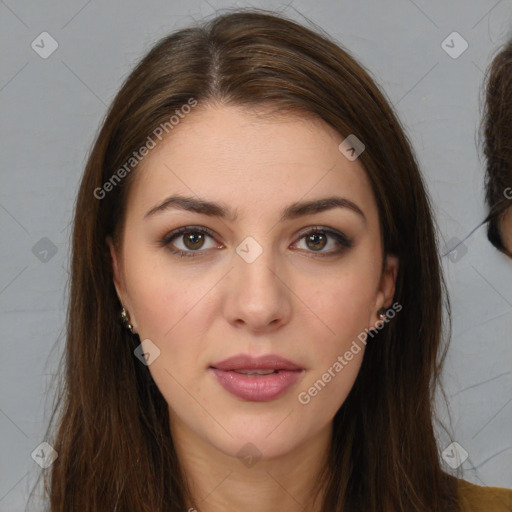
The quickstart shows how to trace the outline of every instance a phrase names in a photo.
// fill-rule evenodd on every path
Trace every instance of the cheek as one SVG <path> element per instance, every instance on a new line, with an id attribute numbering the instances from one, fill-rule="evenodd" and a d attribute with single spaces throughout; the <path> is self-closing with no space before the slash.
<path id="1" fill-rule="evenodd" d="M 314 351 L 311 355 L 314 363 L 310 376 L 301 388 L 305 395 L 304 402 L 299 399 L 299 403 L 305 404 L 324 418 L 327 411 L 333 415 L 345 399 L 357 377 L 366 346 L 360 335 L 371 326 L 370 310 L 374 303 L 377 277 L 371 273 L 351 271 L 323 283 L 323 286 L 315 291 L 311 310 L 318 313 L 318 319 L 313 319 L 316 323 L 314 330 L 317 334 L 318 343 L 314 343 Z"/>
<path id="2" fill-rule="evenodd" d="M 149 369 L 156 384 L 169 404 L 181 411 L 193 411 L 196 415 L 195 400 L 202 401 L 202 390 L 200 386 L 200 378 L 204 372 L 202 362 L 204 358 L 204 313 L 205 295 L 209 287 L 198 282 L 193 285 L 190 281 L 166 276 L 159 272 L 154 272 L 150 277 L 133 283 L 137 292 L 132 302 L 137 313 L 138 332 L 141 340 L 150 339 L 160 350 L 159 357 L 152 362 Z"/>
<path id="3" fill-rule="evenodd" d="M 364 345 L 356 355 L 352 353 L 350 361 L 344 358 L 346 353 L 332 354 L 332 358 L 308 379 L 303 384 L 298 391 L 296 399 L 299 407 L 311 420 L 313 424 L 312 431 L 318 425 L 325 424 L 333 418 L 346 399 L 354 384 L 360 369 L 364 352 Z"/>
<path id="4" fill-rule="evenodd" d="M 178 265 L 172 265 L 171 258 L 163 248 L 156 253 L 149 251 L 139 250 L 135 248 L 125 262 L 126 268 L 126 281 L 127 289 L 140 333 L 148 338 L 162 339 L 171 333 L 181 322 L 186 321 L 189 314 L 208 290 L 207 280 L 199 276 L 193 276 L 181 271 Z"/>
<path id="5" fill-rule="evenodd" d="M 299 406 L 312 422 L 311 430 L 332 419 L 350 392 L 359 372 L 366 346 L 358 337 L 369 325 L 369 309 L 373 296 L 372 292 L 373 288 L 368 281 L 363 282 L 359 279 L 348 278 L 344 280 L 339 280 L 328 288 L 316 293 L 316 305 L 322 313 L 322 322 L 315 327 L 318 343 L 314 343 L 314 350 L 311 354 L 311 359 L 314 363 L 308 377 L 301 385 L 296 398 Z"/>
<path id="6" fill-rule="evenodd" d="M 197 364 L 201 353 L 201 339 L 204 331 L 202 327 L 205 322 L 204 309 L 208 302 L 208 292 L 212 286 L 207 278 L 191 277 L 177 271 L 165 262 L 165 258 L 151 258 L 141 252 L 133 251 L 126 263 L 127 289 L 137 325 L 137 330 L 141 340 L 149 339 L 161 350 L 160 361 L 174 374 L 178 369 L 189 374 Z"/>
<path id="7" fill-rule="evenodd" d="M 342 275 L 337 279 L 333 279 L 325 283 L 323 288 L 316 291 L 313 311 L 317 311 L 326 328 L 325 340 L 333 340 L 328 345 L 334 345 L 340 349 L 353 338 L 370 326 L 371 319 L 370 315 L 371 309 L 374 305 L 376 285 L 370 274 L 356 274 L 352 272 Z"/>

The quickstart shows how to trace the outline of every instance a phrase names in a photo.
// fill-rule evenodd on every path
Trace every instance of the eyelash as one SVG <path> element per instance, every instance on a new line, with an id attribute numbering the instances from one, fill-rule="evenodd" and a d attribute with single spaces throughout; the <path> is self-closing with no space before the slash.
<path id="1" fill-rule="evenodd" d="M 183 251 L 170 246 L 171 242 L 180 235 L 187 233 L 200 233 L 215 238 L 215 234 L 208 228 L 197 226 L 184 226 L 168 233 L 159 240 L 159 245 L 168 249 L 172 253 L 184 257 L 197 257 L 199 253 L 203 253 L 206 251 L 200 249 L 193 251 Z M 353 241 L 341 233 L 330 229 L 316 226 L 301 235 L 298 240 L 301 240 L 308 236 L 319 233 L 331 236 L 341 247 L 341 249 L 327 252 L 306 251 L 320 257 L 326 257 L 338 255 L 353 246 Z"/>

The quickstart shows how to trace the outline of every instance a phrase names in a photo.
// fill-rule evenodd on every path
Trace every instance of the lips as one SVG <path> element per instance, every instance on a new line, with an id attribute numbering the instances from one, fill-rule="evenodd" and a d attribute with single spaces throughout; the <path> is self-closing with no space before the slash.
<path id="1" fill-rule="evenodd" d="M 216 363 L 212 364 L 211 367 L 217 369 L 225 371 L 232 370 L 232 371 L 243 370 L 274 370 L 272 371 L 287 370 L 294 371 L 303 369 L 301 367 L 286 359 L 276 355 L 270 354 L 269 355 L 261 356 L 257 358 L 245 355 L 238 355 Z"/>
<path id="2" fill-rule="evenodd" d="M 223 388 L 238 398 L 249 401 L 268 401 L 277 398 L 297 382 L 305 370 L 294 363 L 277 355 L 272 354 L 256 358 L 244 355 L 240 355 L 212 364 L 209 369 Z"/>
<path id="3" fill-rule="evenodd" d="M 262 375 L 266 375 L 273 374 L 278 372 L 278 370 L 266 369 L 258 369 L 254 370 L 248 369 L 244 369 L 242 370 L 232 370 L 237 373 L 249 376 L 253 375 L 255 376 Z"/>

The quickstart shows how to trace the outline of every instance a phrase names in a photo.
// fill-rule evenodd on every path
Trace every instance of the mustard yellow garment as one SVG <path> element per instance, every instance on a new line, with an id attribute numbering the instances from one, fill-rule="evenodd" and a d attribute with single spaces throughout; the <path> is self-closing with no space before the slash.
<path id="1" fill-rule="evenodd" d="M 512 512 L 512 489 L 501 488 L 497 487 L 485 487 L 472 484 L 464 480 L 460 479 L 458 485 L 461 503 L 461 512 Z"/>

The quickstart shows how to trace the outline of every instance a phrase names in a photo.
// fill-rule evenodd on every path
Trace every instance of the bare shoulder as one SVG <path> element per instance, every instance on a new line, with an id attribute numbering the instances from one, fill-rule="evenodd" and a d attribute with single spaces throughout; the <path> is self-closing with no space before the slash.
<path id="1" fill-rule="evenodd" d="M 458 487 L 461 504 L 461 512 L 512 512 L 512 489 L 497 487 L 490 487 L 475 485 L 459 478 L 458 483 Z"/>

